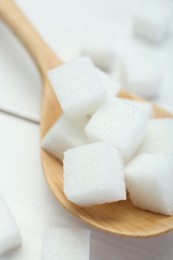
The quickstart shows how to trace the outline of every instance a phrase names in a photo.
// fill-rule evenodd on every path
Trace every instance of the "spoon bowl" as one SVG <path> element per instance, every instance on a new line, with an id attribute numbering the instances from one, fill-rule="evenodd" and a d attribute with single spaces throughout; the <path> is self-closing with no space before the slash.
<path id="1" fill-rule="evenodd" d="M 61 162 L 52 156 L 47 151 L 42 150 L 41 152 L 43 169 L 47 182 L 51 190 L 57 199 L 61 204 L 67 210 L 94 227 L 108 232 L 131 237 L 148 237 L 158 235 L 173 229 L 173 216 L 166 216 L 141 210 L 133 206 L 129 198 L 125 201 L 100 205 L 89 207 L 80 207 L 67 200 L 63 191 L 63 170 Z M 43 98 L 41 129 L 41 133 L 42 137 L 57 119 L 61 114 L 61 109 L 49 83 L 46 87 L 46 92 Z M 171 117 L 172 115 L 159 107 L 153 104 L 153 108 L 156 118 Z M 121 90 L 118 97 L 127 98 L 143 102 L 144 100 L 125 91 Z M 51 120 L 43 120 L 48 118 Z M 46 98 L 49 97 L 49 100 Z M 51 108 L 50 104 L 51 101 Z"/>
<path id="2" fill-rule="evenodd" d="M 62 206 L 67 210 L 92 226 L 99 229 L 116 234 L 132 237 L 149 237 L 158 235 L 173 229 L 173 216 L 166 216 L 145 211 L 135 208 L 129 199 L 125 201 L 114 203 L 105 204 L 97 206 L 87 207 L 80 207 L 67 200 L 63 191 L 63 174 L 62 163 L 45 151 L 41 149 L 41 155 L 44 175 L 52 192 Z M 61 108 L 56 98 L 47 76 L 47 71 L 59 65 L 62 63 L 53 52 L 41 38 L 16 5 L 11 0 L 0 0 L 0 15 L 1 17 L 22 42 L 33 58 L 37 65 L 42 79 L 43 89 L 42 101 L 41 120 L 41 140 L 46 133 L 61 114 L 62 112 Z M 154 113 L 156 118 L 173 117 L 170 113 L 153 104 Z M 119 97 L 137 100 L 144 102 L 144 100 L 123 90 L 120 90 Z"/>

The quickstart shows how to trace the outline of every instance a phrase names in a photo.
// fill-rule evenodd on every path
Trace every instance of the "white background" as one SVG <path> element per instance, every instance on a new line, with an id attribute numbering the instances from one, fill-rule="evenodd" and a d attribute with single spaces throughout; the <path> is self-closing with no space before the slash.
<path id="1" fill-rule="evenodd" d="M 39 151 L 39 128 L 41 85 L 40 79 L 37 71 L 29 56 L 20 44 L 12 35 L 3 23 L 0 23 L 0 146 L 0 192 L 7 201 L 20 228 L 23 240 L 23 246 L 1 257 L 0 260 L 33 260 L 40 259 L 42 236 L 44 231 L 52 227 L 65 226 L 87 227 L 86 225 L 65 211 L 52 196 L 44 179 L 41 167 Z M 64 61 L 68 61 L 79 55 L 82 33 L 84 26 L 103 24 L 113 26 L 116 38 L 116 46 L 122 53 L 127 47 L 130 52 L 136 49 L 152 52 L 158 60 L 163 76 L 163 80 L 160 95 L 156 101 L 173 112 L 173 32 L 163 45 L 155 47 L 132 38 L 132 14 L 139 8 L 141 1 L 129 0 L 116 1 L 112 0 L 62 0 L 16 0 L 19 5 L 45 39 L 54 50 Z M 155 238 L 143 239 L 135 239 L 116 236 L 93 230 L 91 240 L 91 260 L 134 260 L 138 259 L 159 260 L 173 260 L 173 232 Z M 34 123 L 26 120 L 22 120 L 14 116 L 7 115 L 2 110 L 31 119 Z"/>

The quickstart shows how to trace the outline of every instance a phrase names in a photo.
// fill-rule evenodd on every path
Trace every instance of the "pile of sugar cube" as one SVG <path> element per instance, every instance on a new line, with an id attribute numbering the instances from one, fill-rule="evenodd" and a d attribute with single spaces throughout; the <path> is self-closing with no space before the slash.
<path id="1" fill-rule="evenodd" d="M 127 190 L 134 205 L 142 209 L 158 213 L 169 215 L 173 214 L 173 119 L 169 118 L 161 119 L 154 119 L 153 116 L 152 106 L 148 103 L 143 103 L 126 99 L 122 99 L 117 97 L 119 86 L 116 82 L 112 82 L 106 74 L 98 70 L 89 57 L 81 57 L 69 63 L 62 65 L 49 71 L 49 78 L 55 93 L 63 111 L 61 116 L 48 132 L 45 136 L 42 142 L 42 147 L 58 159 L 63 162 L 64 193 L 68 200 L 80 206 L 88 207 L 88 206 L 126 200 L 126 190 Z"/>
<path id="2" fill-rule="evenodd" d="M 126 40 L 119 35 L 114 28 L 114 24 L 110 24 L 107 26 L 94 26 L 83 29 L 83 34 L 81 38 L 81 54 L 91 57 L 95 65 L 107 71 L 109 71 L 113 74 L 118 74 L 119 81 L 124 85 L 122 86 L 131 92 L 144 97 L 152 99 L 159 95 L 159 91 L 162 83 L 162 75 L 158 60 L 153 51 L 152 51 L 155 45 L 157 49 L 158 46 L 165 42 L 168 37 L 169 37 L 171 24 L 173 21 L 173 5 L 163 0 L 146 0 L 141 3 L 140 6 L 132 16 L 133 22 L 132 29 Z M 128 45 L 129 40 L 131 39 L 132 44 Z M 125 40 L 128 43 L 123 47 Z M 135 51 L 138 46 L 140 51 Z M 117 37 L 118 39 L 119 45 L 117 45 Z M 140 49 L 141 44 L 143 48 Z M 151 48 L 148 48 L 150 44 Z"/>

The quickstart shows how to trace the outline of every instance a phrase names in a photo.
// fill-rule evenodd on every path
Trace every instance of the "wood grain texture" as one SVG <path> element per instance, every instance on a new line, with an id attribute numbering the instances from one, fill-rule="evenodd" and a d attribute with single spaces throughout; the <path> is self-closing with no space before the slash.
<path id="1" fill-rule="evenodd" d="M 167 232 L 173 229 L 173 216 L 164 216 L 159 214 L 155 214 L 135 208 L 129 200 L 121 202 L 107 204 L 85 208 L 82 208 L 68 201 L 65 196 L 63 190 L 63 173 L 62 164 L 52 156 L 43 150 L 41 152 L 43 169 L 47 182 L 51 190 L 61 205 L 69 211 L 84 221 L 95 227 L 105 231 L 126 236 L 137 237 L 148 237 L 158 235 L 162 233 Z M 33 28 L 21 12 L 11 0 L 0 0 L 0 14 L 2 18 L 23 43 L 35 61 L 39 69 L 42 78 L 43 88 L 41 122 L 41 138 L 43 138 L 45 134 L 61 114 L 62 112 L 54 93 L 47 78 L 47 71 L 52 68 L 61 64 L 62 63 L 54 54 Z M 170 113 L 153 104 L 154 113 L 157 118 L 168 117 L 173 117 Z M 123 90 L 119 94 L 120 97 L 138 100 L 144 102 L 144 100 Z"/>

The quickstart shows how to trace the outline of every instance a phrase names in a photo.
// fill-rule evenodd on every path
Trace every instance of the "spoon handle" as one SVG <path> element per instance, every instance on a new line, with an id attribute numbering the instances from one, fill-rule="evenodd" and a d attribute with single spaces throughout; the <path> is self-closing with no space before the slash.
<path id="1" fill-rule="evenodd" d="M 26 48 L 31 55 L 35 62 L 40 72 L 42 77 L 43 77 L 47 76 L 47 72 L 48 70 L 61 64 L 62 63 L 60 59 L 56 57 L 54 53 L 44 41 L 30 23 L 19 8 L 16 5 L 12 0 L 0 0 L 0 16 L 3 20 L 16 35 L 20 40 Z"/>

